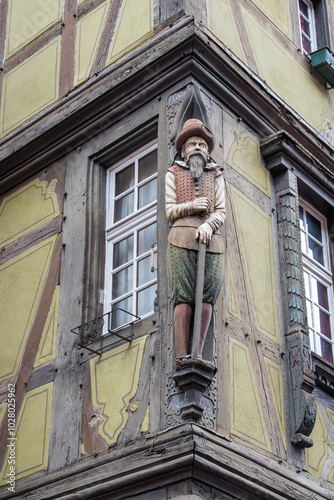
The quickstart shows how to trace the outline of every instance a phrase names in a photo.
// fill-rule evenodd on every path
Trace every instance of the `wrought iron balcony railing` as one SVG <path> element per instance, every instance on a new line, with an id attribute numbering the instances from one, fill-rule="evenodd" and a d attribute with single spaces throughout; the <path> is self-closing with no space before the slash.
<path id="1" fill-rule="evenodd" d="M 102 353 L 102 348 L 98 350 L 92 349 L 91 345 L 100 339 L 105 338 L 108 336 L 113 335 L 128 342 L 131 342 L 133 338 L 133 325 L 141 319 L 141 318 L 121 308 L 117 308 L 95 318 L 70 330 L 78 336 L 78 346 L 86 349 L 93 353 L 101 355 Z M 113 315 L 116 311 L 120 311 L 130 316 L 131 320 L 117 327 L 113 328 Z M 126 327 L 130 327 L 130 334 L 127 338 L 119 333 L 122 330 L 126 329 Z"/>

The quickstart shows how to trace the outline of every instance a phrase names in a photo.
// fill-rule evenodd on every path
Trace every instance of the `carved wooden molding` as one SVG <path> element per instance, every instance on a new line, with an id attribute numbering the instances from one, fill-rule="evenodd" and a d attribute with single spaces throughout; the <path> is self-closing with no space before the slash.
<path id="1" fill-rule="evenodd" d="M 261 141 L 261 150 L 268 168 L 274 176 L 276 196 L 277 212 L 278 239 L 281 269 L 281 275 L 285 316 L 285 347 L 288 358 L 289 374 L 288 381 L 291 400 L 291 442 L 298 447 L 309 447 L 313 445 L 313 441 L 309 437 L 315 424 L 316 416 L 316 407 L 314 398 L 311 394 L 315 385 L 314 375 L 311 369 L 309 339 L 306 323 L 306 307 L 304 291 L 301 248 L 300 240 L 298 190 L 295 169 L 313 168 L 320 179 L 323 172 L 309 154 L 297 145 L 288 134 L 281 132 Z"/>

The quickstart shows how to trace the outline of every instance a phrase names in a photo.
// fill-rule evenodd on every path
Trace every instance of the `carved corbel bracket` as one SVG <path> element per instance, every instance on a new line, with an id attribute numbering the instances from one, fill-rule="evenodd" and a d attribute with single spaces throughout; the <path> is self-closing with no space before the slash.
<path id="1" fill-rule="evenodd" d="M 204 410 L 202 403 L 202 395 L 211 383 L 217 370 L 212 363 L 199 359 L 182 359 L 179 364 L 179 370 L 173 376 L 174 380 L 184 392 L 184 400 L 181 407 L 181 412 L 183 419 L 195 421 L 200 419 Z"/>
<path id="2" fill-rule="evenodd" d="M 306 321 L 301 249 L 300 240 L 298 195 L 297 178 L 294 172 L 298 165 L 298 160 L 304 156 L 301 149 L 288 134 L 281 132 L 261 141 L 261 151 L 266 163 L 267 168 L 272 172 L 275 182 L 276 199 L 282 286 L 284 293 L 284 304 L 286 323 L 285 333 L 286 351 L 288 355 L 289 377 L 289 392 L 291 396 L 291 442 L 298 447 L 309 447 L 313 445 L 312 439 L 309 438 L 316 420 L 316 407 L 314 399 L 311 394 L 315 385 L 315 378 L 310 366 L 310 358 L 309 339 Z"/>

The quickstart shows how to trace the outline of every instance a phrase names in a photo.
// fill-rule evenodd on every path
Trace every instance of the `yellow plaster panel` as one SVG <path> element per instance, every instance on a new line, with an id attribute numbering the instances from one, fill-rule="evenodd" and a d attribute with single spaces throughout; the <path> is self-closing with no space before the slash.
<path id="1" fill-rule="evenodd" d="M 328 477 L 328 481 L 333 484 L 334 484 L 334 467 L 333 467 Z"/>
<path id="2" fill-rule="evenodd" d="M 289 2 L 288 0 L 252 0 L 271 20 L 281 31 L 291 39 L 291 18 Z"/>
<path id="3" fill-rule="evenodd" d="M 59 20 L 62 14 L 63 0 L 9 0 L 8 15 L 8 24 L 6 46 L 6 57 L 10 56 L 16 51 L 21 48 Z"/>
<path id="4" fill-rule="evenodd" d="M 231 433 L 248 442 L 264 450 L 271 451 L 271 446 L 258 392 L 250 356 L 246 346 L 231 338 L 229 339 L 230 389 L 230 419 Z"/>
<path id="5" fill-rule="evenodd" d="M 320 410 L 318 403 L 317 406 L 317 413 L 316 422 L 312 432 L 310 436 L 314 443 L 312 447 L 305 450 L 305 462 L 306 470 L 313 475 L 317 477 L 320 477 L 324 464 L 328 456 L 328 450 L 327 431 Z"/>
<path id="6" fill-rule="evenodd" d="M 88 78 L 90 73 L 98 46 L 105 21 L 109 1 L 102 4 L 77 22 L 76 49 L 75 74 L 74 84 L 76 85 Z"/>
<path id="7" fill-rule="evenodd" d="M 269 87 L 300 115 L 305 120 L 318 131 L 326 128 L 326 120 L 330 119 L 331 113 L 332 102 L 329 94 L 325 87 L 317 82 L 315 78 L 292 58 L 284 49 L 257 21 L 244 11 L 244 15 L 245 23 L 255 57 L 260 76 L 265 80 Z"/>
<path id="8" fill-rule="evenodd" d="M 238 301 L 237 295 L 235 290 L 234 283 L 231 266 L 230 261 L 228 254 L 227 255 L 227 262 L 228 282 L 228 286 L 229 308 L 229 313 L 231 314 L 240 320 L 241 320 L 241 316 Z"/>
<path id="9" fill-rule="evenodd" d="M 107 65 L 113 62 L 149 38 L 153 35 L 153 0 L 142 0 L 139 2 L 136 0 L 123 0 L 122 6 L 120 11 L 115 30 L 115 33 L 111 45 L 107 62 Z"/>
<path id="10" fill-rule="evenodd" d="M 1 424 L 3 419 L 6 413 L 7 404 L 5 403 L 1 403 L 0 406 L 0 426 Z"/>
<path id="11" fill-rule="evenodd" d="M 234 53 L 243 61 L 247 62 L 244 54 L 239 36 L 237 27 L 235 23 L 233 14 L 229 0 L 207 0 L 208 18 L 208 26 L 211 31 Z"/>
<path id="12" fill-rule="evenodd" d="M 146 337 L 142 337 L 128 345 L 121 346 L 91 360 L 92 398 L 93 405 L 96 410 L 100 410 L 99 417 L 102 421 L 99 427 L 99 433 L 109 445 L 115 443 L 121 431 L 126 425 L 128 417 L 127 409 L 130 401 L 134 396 L 137 389 Z"/>
<path id="13" fill-rule="evenodd" d="M 269 385 L 276 412 L 281 434 L 285 449 L 286 449 L 286 434 L 285 423 L 283 391 L 283 383 L 282 376 L 281 367 L 267 358 L 264 358 L 265 363 L 269 382 Z"/>
<path id="14" fill-rule="evenodd" d="M 149 430 L 149 409 L 150 407 L 148 406 L 143 422 L 141 427 L 141 431 L 142 433 L 150 431 Z"/>
<path id="15" fill-rule="evenodd" d="M 7 262 L 0 267 L 0 298 L 1 338 L 0 361 L 0 383 L 8 378 L 16 375 L 17 371 L 25 346 L 34 318 L 50 263 L 57 235 L 30 248 L 25 252 Z"/>
<path id="16" fill-rule="evenodd" d="M 328 415 L 328 417 L 330 421 L 333 428 L 334 430 L 334 411 L 326 407 L 326 411 Z"/>
<path id="17" fill-rule="evenodd" d="M 16 440 L 9 442 L 14 444 L 11 456 L 9 448 L 2 472 L 0 484 L 6 484 L 6 479 L 8 476 L 10 464 L 8 462 L 12 459 L 14 451 L 15 457 L 15 470 L 16 480 L 20 479 L 47 468 L 48 464 L 49 434 L 51 418 L 53 382 L 41 387 L 39 387 L 27 393 L 24 398 L 21 410 L 17 419 L 16 432 Z"/>
<path id="18" fill-rule="evenodd" d="M 228 155 L 227 163 L 231 166 L 268 196 L 271 196 L 270 187 L 270 176 L 268 171 L 263 164 L 260 153 L 259 140 L 248 131 L 241 134 L 232 145 Z"/>
<path id="19" fill-rule="evenodd" d="M 6 134 L 19 125 L 58 99 L 59 89 L 60 37 L 57 38 L 44 47 L 4 76 L 3 85 L 3 91 L 1 107 L 1 136 Z"/>
<path id="20" fill-rule="evenodd" d="M 0 207 L 0 248 L 14 241 L 59 215 L 60 211 L 55 190 L 57 179 L 53 179 L 49 184 L 45 181 L 40 181 L 36 178 L 35 180 L 5 197 Z"/>
<path id="21" fill-rule="evenodd" d="M 270 339 L 278 343 L 278 331 L 277 318 L 274 263 L 273 252 L 272 222 L 271 217 L 262 210 L 239 191 L 232 187 L 231 189 L 233 206 L 236 215 L 237 229 L 245 272 L 257 328 Z"/>
<path id="22" fill-rule="evenodd" d="M 56 344 L 57 322 L 59 306 L 59 286 L 57 286 L 54 295 L 50 309 L 44 329 L 39 346 L 34 365 L 35 368 L 55 358 Z"/>

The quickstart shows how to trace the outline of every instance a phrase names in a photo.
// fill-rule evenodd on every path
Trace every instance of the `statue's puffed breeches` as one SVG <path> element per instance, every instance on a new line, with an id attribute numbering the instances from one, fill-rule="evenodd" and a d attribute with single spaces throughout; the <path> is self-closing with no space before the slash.
<path id="1" fill-rule="evenodd" d="M 194 250 L 190 250 L 178 247 L 168 243 L 167 250 L 167 268 L 169 284 L 172 297 L 175 305 L 182 303 L 187 303 L 194 307 L 195 303 L 197 262 L 198 252 Z M 222 284 L 223 276 L 223 254 L 206 252 L 203 301 L 208 303 L 215 304 Z"/>

